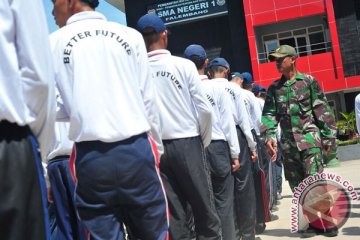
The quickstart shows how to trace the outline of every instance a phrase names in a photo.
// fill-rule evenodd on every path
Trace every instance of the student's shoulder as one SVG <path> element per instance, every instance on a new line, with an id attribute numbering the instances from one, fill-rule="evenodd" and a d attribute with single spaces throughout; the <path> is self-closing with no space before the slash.
<path id="1" fill-rule="evenodd" d="M 66 32 L 64 27 L 62 28 L 60 28 L 53 32 L 48 36 L 50 36 L 50 40 L 54 40 L 61 39 L 64 34 L 64 32 Z"/>
<path id="2" fill-rule="evenodd" d="M 59 45 L 60 44 L 61 46 L 64 45 L 65 42 L 69 40 L 69 32 L 67 28 L 65 27 L 63 27 L 53 32 L 49 35 L 50 43 L 52 47 L 53 48 Z"/>
<path id="3" fill-rule="evenodd" d="M 177 68 L 182 70 L 190 74 L 191 73 L 198 75 L 198 73 L 196 67 L 194 63 L 188 59 L 182 57 L 171 55 L 170 54 L 170 58 L 168 60 L 175 64 Z"/>
<path id="4" fill-rule="evenodd" d="M 190 66 L 194 65 L 194 63 L 188 59 L 184 58 L 179 56 L 171 55 L 173 60 L 180 64 L 187 65 L 192 65 Z"/>
<path id="5" fill-rule="evenodd" d="M 360 93 L 356 96 L 355 100 L 359 105 L 360 103 Z"/>
<path id="6" fill-rule="evenodd" d="M 109 28 L 112 29 L 119 31 L 126 35 L 130 36 L 134 36 L 140 39 L 142 39 L 142 36 L 140 32 L 139 32 L 135 29 L 131 27 L 115 22 L 108 21 L 107 23 Z"/>

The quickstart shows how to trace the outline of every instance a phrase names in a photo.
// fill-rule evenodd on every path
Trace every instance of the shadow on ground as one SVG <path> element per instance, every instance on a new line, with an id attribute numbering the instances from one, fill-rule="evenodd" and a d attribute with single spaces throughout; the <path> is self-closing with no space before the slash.
<path id="1" fill-rule="evenodd" d="M 350 218 L 360 218 L 360 213 L 356 213 L 352 212 L 351 211 Z"/>
<path id="2" fill-rule="evenodd" d="M 347 235 L 360 236 L 360 227 L 348 227 L 346 228 L 347 227 L 341 229 L 341 230 L 343 234 L 343 235 Z"/>
<path id="3" fill-rule="evenodd" d="M 301 235 L 297 233 L 291 233 L 289 229 L 267 229 L 269 230 L 265 230 L 261 235 L 258 236 L 275 236 L 288 239 L 289 238 L 299 238 Z"/>

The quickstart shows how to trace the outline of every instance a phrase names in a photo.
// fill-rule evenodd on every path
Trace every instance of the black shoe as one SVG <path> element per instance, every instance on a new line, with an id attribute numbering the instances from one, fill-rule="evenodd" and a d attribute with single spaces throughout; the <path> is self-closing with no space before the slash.
<path id="1" fill-rule="evenodd" d="M 248 238 L 250 237 L 247 238 L 243 236 L 243 237 L 240 238 L 240 240 L 261 240 L 261 238 L 259 237 L 254 237 Z"/>
<path id="2" fill-rule="evenodd" d="M 338 230 L 336 227 L 328 230 L 327 230 L 323 233 L 321 234 L 327 237 L 336 237 L 338 234 Z"/>
<path id="3" fill-rule="evenodd" d="M 276 200 L 281 200 L 283 198 L 281 194 L 282 193 L 277 193 Z"/>
<path id="4" fill-rule="evenodd" d="M 257 235 L 263 233 L 265 231 L 266 225 L 265 223 L 257 223 L 255 226 L 255 232 Z"/>
<path id="5" fill-rule="evenodd" d="M 280 219 L 279 218 L 279 216 L 278 215 L 270 214 L 270 220 L 273 221 Z"/>
<path id="6" fill-rule="evenodd" d="M 311 227 L 307 228 L 309 229 L 304 230 L 300 230 L 297 232 L 301 234 L 301 238 L 309 238 L 313 237 L 317 235 L 317 233 L 315 229 Z"/>
<path id="7" fill-rule="evenodd" d="M 275 201 L 275 205 L 280 205 L 281 203 L 281 201 L 277 200 Z"/>
<path id="8" fill-rule="evenodd" d="M 271 212 L 278 211 L 280 209 L 276 206 L 274 206 L 271 208 Z"/>

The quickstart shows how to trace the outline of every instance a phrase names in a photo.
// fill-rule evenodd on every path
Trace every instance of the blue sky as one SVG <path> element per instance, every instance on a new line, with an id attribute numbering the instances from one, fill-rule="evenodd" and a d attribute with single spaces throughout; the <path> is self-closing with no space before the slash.
<path id="1" fill-rule="evenodd" d="M 125 14 L 105 1 L 106 0 L 100 0 L 100 3 L 96 10 L 104 14 L 109 21 L 119 22 L 120 23 L 126 25 L 126 21 Z M 43 0 L 46 15 L 48 24 L 49 30 L 50 33 L 58 29 L 58 27 L 55 23 L 54 18 L 52 14 L 53 4 L 51 0 Z"/>

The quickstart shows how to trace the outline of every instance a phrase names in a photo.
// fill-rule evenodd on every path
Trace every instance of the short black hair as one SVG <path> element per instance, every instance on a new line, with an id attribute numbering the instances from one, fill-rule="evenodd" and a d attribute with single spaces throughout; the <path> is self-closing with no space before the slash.
<path id="1" fill-rule="evenodd" d="M 198 70 L 202 69 L 204 66 L 206 59 L 203 58 L 197 55 L 191 55 L 189 59 L 193 62 L 194 62 L 195 65 L 197 69 Z"/>
<path id="2" fill-rule="evenodd" d="M 99 3 L 99 1 L 97 0 L 79 0 L 82 2 L 89 4 L 90 7 L 94 9 L 97 7 L 98 7 Z"/>
<path id="3" fill-rule="evenodd" d="M 264 99 L 265 99 L 267 94 L 265 93 L 267 92 L 262 92 L 260 91 L 258 96 Z"/>
<path id="4" fill-rule="evenodd" d="M 214 73 L 222 73 L 228 69 L 222 66 L 213 66 L 212 68 L 211 66 L 209 70 Z"/>
<path id="5" fill-rule="evenodd" d="M 158 41 L 161 37 L 161 33 L 158 33 L 154 31 L 151 29 L 148 30 L 150 31 L 144 31 L 146 32 L 142 33 L 143 38 L 147 49 L 149 49 L 150 46 Z"/>

